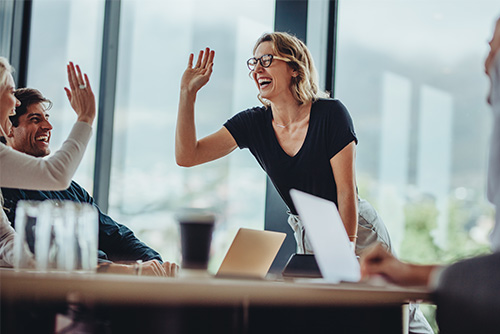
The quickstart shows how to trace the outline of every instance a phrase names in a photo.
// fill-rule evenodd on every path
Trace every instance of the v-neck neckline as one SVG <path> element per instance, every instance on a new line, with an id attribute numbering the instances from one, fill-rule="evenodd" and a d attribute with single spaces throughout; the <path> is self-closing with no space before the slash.
<path id="1" fill-rule="evenodd" d="M 314 101 L 311 105 L 309 115 L 309 120 L 306 134 L 302 143 L 298 151 L 293 156 L 288 154 L 283 148 L 280 143 L 278 139 L 278 137 L 274 128 L 272 124 L 273 120 L 272 108 L 270 107 L 269 106 L 270 110 L 269 124 L 275 143 L 283 154 L 290 159 L 293 159 L 300 155 L 303 150 L 308 139 L 310 133 L 311 123 L 313 111 Z"/>

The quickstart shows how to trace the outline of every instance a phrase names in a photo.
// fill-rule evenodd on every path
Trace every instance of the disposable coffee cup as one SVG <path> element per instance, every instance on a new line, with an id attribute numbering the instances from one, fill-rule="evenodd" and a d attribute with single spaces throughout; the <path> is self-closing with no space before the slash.
<path id="1" fill-rule="evenodd" d="M 176 216 L 180 226 L 181 244 L 181 251 L 182 257 L 181 268 L 191 270 L 201 270 L 206 271 L 208 266 L 212 236 L 216 219 L 216 215 L 211 211 L 200 209 L 183 209 Z"/>

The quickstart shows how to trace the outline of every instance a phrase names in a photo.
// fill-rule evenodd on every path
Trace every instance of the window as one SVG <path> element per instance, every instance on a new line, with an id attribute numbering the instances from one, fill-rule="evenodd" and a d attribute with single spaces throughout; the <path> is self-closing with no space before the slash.
<path id="1" fill-rule="evenodd" d="M 37 89 L 53 102 L 53 107 L 50 111 L 50 120 L 53 126 L 51 141 L 51 148 L 54 153 L 67 137 L 76 119 L 76 114 L 71 108 L 63 88 L 68 86 L 66 66 L 70 60 L 79 64 L 84 72 L 88 74 L 98 104 L 102 40 L 104 9 L 104 0 L 91 0 L 57 1 L 37 0 L 33 2 L 28 70 L 28 87 Z M 93 179 L 95 144 L 95 135 L 88 146 L 82 162 L 75 176 L 75 180 L 85 188 L 90 191 L 93 185 Z"/>
<path id="2" fill-rule="evenodd" d="M 12 21 L 14 9 L 14 1 L 2 1 L 0 4 L 0 54 L 1 56 L 9 58 L 11 47 Z"/>
<path id="3" fill-rule="evenodd" d="M 380 2 L 350 0 L 339 2 L 337 61 L 335 94 L 351 112 L 359 140 L 357 151 L 357 178 L 360 195 L 370 201 L 377 209 L 389 230 L 393 244 L 403 260 L 419 263 L 447 263 L 489 251 L 488 235 L 494 223 L 493 211 L 484 195 L 491 121 L 490 111 L 486 103 L 488 80 L 484 73 L 483 66 L 498 10 L 498 5 L 487 1 L 476 3 L 465 1 L 410 1 L 392 0 Z M 422 309 L 436 331 L 432 306 L 423 305 Z"/>
<path id="4" fill-rule="evenodd" d="M 330 4 L 330 0 L 316 0 L 308 2 L 307 27 L 307 46 L 312 55 L 316 69 L 318 72 L 320 88 L 321 90 L 325 90 L 325 79 L 327 57 L 328 35 L 329 6 L 334 4 Z"/>
<path id="5" fill-rule="evenodd" d="M 165 260 L 180 261 L 178 228 L 174 218 L 175 210 L 187 206 L 214 207 L 220 214 L 213 241 L 211 267 L 217 267 L 239 227 L 264 228 L 265 186 L 266 176 L 249 152 L 237 150 L 225 158 L 198 167 L 182 168 L 175 164 L 174 143 L 180 81 L 190 53 L 197 55 L 198 51 L 208 46 L 216 51 L 214 72 L 210 81 L 198 94 L 195 113 L 198 139 L 218 130 L 226 120 L 241 110 L 258 105 L 257 91 L 249 77 L 246 61 L 252 54 L 254 43 L 263 32 L 273 31 L 275 1 L 266 0 L 240 1 L 229 0 L 207 1 L 202 0 L 160 1 L 123 1 L 121 11 L 119 55 L 110 194 L 110 215 L 128 226 L 146 243 L 160 252 Z"/>
<path id="6" fill-rule="evenodd" d="M 375 205 L 388 227 L 397 250 L 403 259 L 418 262 L 448 262 L 464 256 L 471 256 L 488 250 L 487 236 L 493 224 L 492 210 L 485 199 L 485 179 L 490 130 L 490 113 L 485 100 L 489 83 L 482 67 L 498 9 L 493 2 L 472 3 L 465 1 L 451 3 L 447 1 L 419 2 L 398 0 L 381 2 L 358 1 L 341 1 L 339 11 L 336 97 L 343 101 L 351 112 L 360 141 L 357 156 L 357 176 L 360 194 Z"/>

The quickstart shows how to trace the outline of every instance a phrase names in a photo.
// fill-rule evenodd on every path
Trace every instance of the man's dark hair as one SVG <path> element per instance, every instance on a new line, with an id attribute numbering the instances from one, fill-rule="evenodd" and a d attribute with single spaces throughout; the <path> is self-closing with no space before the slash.
<path id="1" fill-rule="evenodd" d="M 45 105 L 45 110 L 49 110 L 52 106 L 52 102 L 48 99 L 43 96 L 41 92 L 35 89 L 29 88 L 20 88 L 15 91 L 16 98 L 22 103 L 19 107 L 16 107 L 16 114 L 9 117 L 13 127 L 19 126 L 19 117 L 27 113 L 27 108 L 33 104 L 44 103 Z"/>

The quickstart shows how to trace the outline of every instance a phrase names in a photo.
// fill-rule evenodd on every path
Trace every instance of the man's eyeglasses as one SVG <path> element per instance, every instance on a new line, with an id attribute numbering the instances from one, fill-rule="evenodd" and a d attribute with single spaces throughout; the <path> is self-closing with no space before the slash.
<path id="1" fill-rule="evenodd" d="M 272 54 L 267 54 L 257 58 L 253 57 L 249 59 L 248 58 L 247 65 L 250 70 L 250 71 L 254 71 L 257 65 L 258 61 L 262 67 L 267 68 L 272 64 L 273 59 L 281 60 L 287 62 L 291 61 L 290 60 L 285 58 L 280 57 L 271 55 Z"/>

